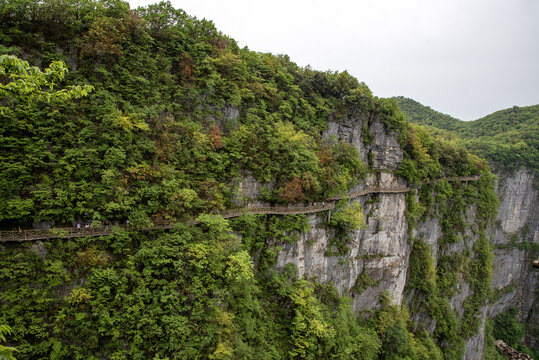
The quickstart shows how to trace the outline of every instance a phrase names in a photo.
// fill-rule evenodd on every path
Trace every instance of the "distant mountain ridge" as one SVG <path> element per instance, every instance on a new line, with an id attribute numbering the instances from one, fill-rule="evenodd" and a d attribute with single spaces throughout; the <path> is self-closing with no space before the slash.
<path id="1" fill-rule="evenodd" d="M 526 167 L 538 172 L 539 168 L 539 105 L 523 107 L 514 106 L 514 107 L 498 111 L 474 121 L 463 121 L 434 110 L 412 99 L 400 96 L 393 98 L 399 105 L 408 121 L 452 132 L 468 149 L 485 157 L 497 168 L 501 170 L 510 170 L 520 167 Z"/>
<path id="2" fill-rule="evenodd" d="M 446 130 L 455 131 L 461 128 L 465 122 L 446 114 L 444 114 L 433 109 L 428 106 L 422 104 L 415 100 L 401 96 L 393 98 L 398 104 L 401 109 L 404 113 L 408 121 L 423 125 L 427 125 Z"/>

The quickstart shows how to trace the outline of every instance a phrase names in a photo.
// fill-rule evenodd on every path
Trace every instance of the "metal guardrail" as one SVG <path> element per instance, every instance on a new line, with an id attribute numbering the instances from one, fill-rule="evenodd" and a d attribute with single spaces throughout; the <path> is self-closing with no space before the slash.
<path id="1" fill-rule="evenodd" d="M 108 235 L 113 233 L 114 228 L 132 229 L 139 230 L 168 229 L 173 228 L 175 224 L 155 223 L 148 227 L 135 227 L 127 225 L 97 227 L 38 229 L 0 231 L 0 243 L 5 242 L 18 242 L 38 240 L 54 238 L 66 238 L 88 237 Z M 220 215 L 224 218 L 231 218 L 240 216 L 246 213 L 252 214 L 283 215 L 303 214 L 314 213 L 331 210 L 335 208 L 335 202 L 344 198 L 352 199 L 372 193 L 406 193 L 412 189 L 408 187 L 398 188 L 388 188 L 384 189 L 375 187 L 365 189 L 357 190 L 345 196 L 335 196 L 330 198 L 321 204 L 316 203 L 312 205 L 302 206 L 274 207 L 254 207 L 248 206 L 244 208 L 231 210 L 225 212 Z M 459 181 L 474 181 L 480 179 L 481 175 L 477 176 L 461 177 L 447 177 L 436 180 Z"/>

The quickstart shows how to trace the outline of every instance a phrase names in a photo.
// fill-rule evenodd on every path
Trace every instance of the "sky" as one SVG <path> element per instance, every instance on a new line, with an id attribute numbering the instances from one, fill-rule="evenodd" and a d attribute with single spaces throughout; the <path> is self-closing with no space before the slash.
<path id="1" fill-rule="evenodd" d="M 302 66 L 308 65 L 317 70 L 346 71 L 368 85 L 374 95 L 381 97 L 402 96 L 409 97 L 436 110 L 463 120 L 474 120 L 496 111 L 517 105 L 522 106 L 539 104 L 539 0 L 287 0 L 170 0 L 173 5 L 200 19 L 205 18 L 214 22 L 218 30 L 235 39 L 239 45 L 255 51 L 289 55 L 291 60 Z M 158 2 L 155 0 L 128 0 L 132 8 Z"/>

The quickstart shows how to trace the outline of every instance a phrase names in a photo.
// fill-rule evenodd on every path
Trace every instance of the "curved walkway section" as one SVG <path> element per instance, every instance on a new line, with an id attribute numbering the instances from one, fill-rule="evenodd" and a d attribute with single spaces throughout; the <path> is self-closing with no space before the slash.
<path id="1" fill-rule="evenodd" d="M 329 198 L 327 202 L 321 202 L 305 205 L 301 205 L 266 207 L 254 207 L 248 206 L 244 208 L 229 210 L 220 214 L 224 218 L 229 218 L 238 217 L 244 214 L 290 215 L 316 213 L 334 209 L 336 201 L 346 198 L 351 199 L 373 193 L 384 193 L 395 194 L 408 192 L 412 189 L 408 187 L 396 188 L 381 188 L 374 186 L 369 188 L 354 191 L 345 196 L 336 196 Z M 17 242 L 38 240 L 54 238 L 70 238 L 100 236 L 112 234 L 115 228 L 144 230 L 163 229 L 170 229 L 174 227 L 174 224 L 154 224 L 153 226 L 144 228 L 134 228 L 127 225 L 115 226 L 107 226 L 95 228 L 68 228 L 36 229 L 13 231 L 0 231 L 0 242 Z M 436 180 L 456 181 L 465 182 L 478 180 L 482 176 L 471 176 L 469 177 L 449 177 Z"/>

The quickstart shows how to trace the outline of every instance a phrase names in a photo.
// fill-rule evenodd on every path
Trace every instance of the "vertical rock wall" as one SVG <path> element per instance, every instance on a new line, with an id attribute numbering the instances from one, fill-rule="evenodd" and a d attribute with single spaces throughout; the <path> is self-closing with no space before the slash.
<path id="1" fill-rule="evenodd" d="M 538 254 L 533 252 L 539 245 L 539 215 L 537 206 L 538 200 L 537 180 L 533 171 L 525 169 L 520 169 L 508 174 L 503 173 L 497 174 L 500 178 L 497 190 L 500 200 L 500 204 L 494 234 L 494 268 L 492 280 L 492 286 L 495 293 L 494 301 L 490 305 L 488 309 L 488 316 L 493 317 L 512 307 L 520 308 L 520 317 L 522 321 L 527 322 L 533 329 L 539 322 L 539 304 L 536 300 L 536 296 L 539 271 L 531 266 L 533 261 Z M 528 334 L 527 341 L 529 345 L 537 347 L 536 339 Z"/>
<path id="2" fill-rule="evenodd" d="M 354 300 L 353 304 L 354 310 L 359 311 L 376 307 L 381 294 L 385 291 L 389 294 L 394 304 L 398 304 L 402 302 L 410 250 L 407 240 L 407 224 L 403 216 L 405 205 L 404 194 L 382 194 L 376 201 L 366 204 L 370 200 L 365 197 L 361 198 L 361 202 L 366 221 L 366 226 L 365 230 L 356 231 L 353 235 L 353 241 L 350 245 L 350 253 L 346 256 L 326 256 L 326 251 L 329 247 L 329 239 L 333 234 L 325 228 L 327 214 L 310 216 L 311 230 L 301 236 L 297 243 L 285 245 L 283 249 L 278 256 L 277 266 L 281 267 L 288 263 L 293 263 L 297 265 L 299 276 L 306 276 L 314 278 L 323 283 L 333 282 L 339 293 L 352 296 Z M 353 289 L 359 276 L 364 273 L 376 284 L 363 290 L 359 296 L 358 291 Z"/>
<path id="3" fill-rule="evenodd" d="M 352 296 L 354 310 L 359 311 L 378 307 L 380 295 L 384 292 L 389 294 L 394 304 L 410 302 L 414 295 L 411 291 L 405 300 L 405 291 L 410 253 L 405 212 L 405 194 L 382 194 L 365 195 L 357 199 L 361 203 L 366 222 L 366 229 L 354 232 L 349 254 L 345 256 L 327 256 L 332 232 L 326 225 L 329 216 L 328 212 L 309 215 L 311 230 L 301 235 L 296 244 L 284 244 L 278 255 L 277 266 L 282 267 L 289 262 L 297 266 L 299 275 L 315 279 L 322 283 L 333 283 L 340 294 Z M 486 317 L 496 315 L 512 306 L 518 306 L 522 311 L 522 319 L 530 321 L 537 320 L 537 305 L 534 301 L 534 295 L 537 284 L 537 271 L 532 271 L 529 245 L 539 241 L 539 215 L 536 210 L 537 192 L 534 188 L 534 174 L 526 170 L 520 170 L 511 175 L 502 175 L 497 191 L 501 202 L 495 228 L 490 231 L 496 245 L 492 285 L 497 294 L 496 301 L 482 309 L 480 330 L 466 342 L 465 360 L 479 360 L 483 357 L 485 323 Z M 355 145 L 364 161 L 372 166 L 375 172 L 359 184 L 357 188 L 376 186 L 381 188 L 404 187 L 406 183 L 392 174 L 404 157 L 396 136 L 377 119 L 365 114 L 356 114 L 338 122 L 330 122 L 324 136 L 346 141 Z M 438 219 L 434 218 L 418 225 L 412 234 L 429 244 L 435 265 L 440 256 L 470 249 L 478 237 L 468 229 L 461 242 L 441 249 L 437 243 L 442 234 Z M 462 314 L 464 301 L 473 293 L 468 284 L 461 277 L 455 294 L 449 300 L 450 305 L 458 314 Z M 241 184 L 241 191 L 250 202 L 255 199 L 261 187 L 253 178 L 246 176 Z M 425 314 L 416 314 L 413 320 L 431 332 L 437 324 Z M 359 278 L 369 277 L 369 287 L 358 287 Z M 474 206 L 469 209 L 467 222 L 473 223 Z M 372 141 L 364 143 L 362 133 L 367 130 Z"/>
<path id="4" fill-rule="evenodd" d="M 303 235 L 296 244 L 286 245 L 279 254 L 277 266 L 281 267 L 290 262 L 297 265 L 300 276 L 312 277 L 323 283 L 332 282 L 340 293 L 352 296 L 354 310 L 359 311 L 376 307 L 382 292 L 388 292 L 394 304 L 400 304 L 403 299 L 410 249 L 408 244 L 407 223 L 404 215 L 405 207 L 405 194 L 385 194 L 363 196 L 357 199 L 361 203 L 367 227 L 353 234 L 353 240 L 350 246 L 350 253 L 346 256 L 325 256 L 333 232 L 325 230 L 328 214 L 310 216 L 311 224 L 311 231 Z M 332 137 L 353 144 L 358 150 L 363 162 L 370 163 L 378 171 L 360 183 L 357 188 L 376 186 L 380 188 L 400 188 L 406 186 L 404 181 L 395 177 L 391 171 L 396 170 L 404 156 L 395 134 L 387 130 L 384 124 L 366 114 L 358 113 L 338 122 L 329 122 L 324 138 Z M 359 277 L 363 272 L 375 285 L 359 290 L 356 285 Z M 367 130 L 373 139 L 368 145 L 362 141 L 362 130 Z"/>

